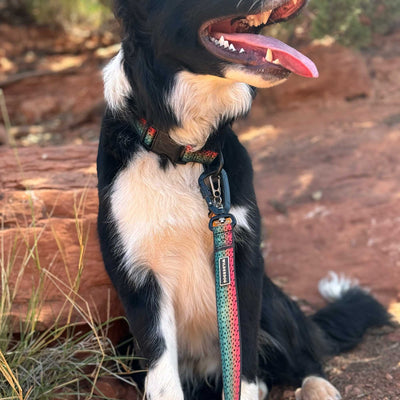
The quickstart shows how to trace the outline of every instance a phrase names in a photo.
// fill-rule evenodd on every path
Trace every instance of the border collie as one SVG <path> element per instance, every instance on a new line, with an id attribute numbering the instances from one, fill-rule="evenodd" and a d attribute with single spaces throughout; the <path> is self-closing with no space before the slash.
<path id="1" fill-rule="evenodd" d="M 200 192 L 198 181 L 205 167 L 201 162 L 183 162 L 182 151 L 221 153 L 230 184 L 231 212 L 236 217 L 235 239 L 236 277 L 239 302 L 242 355 L 241 400 L 266 399 L 271 385 L 282 384 L 297 387 L 296 398 L 300 400 L 340 400 L 340 393 L 325 379 L 321 363 L 325 356 L 348 350 L 357 344 L 368 327 L 388 323 L 388 315 L 382 306 L 360 288 L 347 286 L 348 281 L 328 280 L 321 285 L 323 293 L 335 301 L 311 317 L 304 316 L 297 306 L 266 276 L 260 248 L 261 222 L 252 182 L 253 174 L 249 156 L 232 130 L 232 121 L 249 113 L 256 88 L 267 88 L 282 82 L 292 73 L 308 77 L 317 77 L 318 73 L 313 63 L 299 52 L 276 39 L 259 35 L 262 27 L 284 21 L 296 15 L 305 6 L 305 0 L 115 0 L 116 15 L 122 22 L 124 34 L 121 50 L 104 70 L 106 110 L 102 125 L 98 156 L 99 204 L 98 230 L 105 266 L 124 306 L 138 355 L 142 355 L 147 371 L 144 386 L 145 398 L 150 400 L 223 399 L 217 322 L 212 233 L 209 229 L 208 207 Z M 146 145 L 145 134 L 158 133 L 157 147 Z"/>

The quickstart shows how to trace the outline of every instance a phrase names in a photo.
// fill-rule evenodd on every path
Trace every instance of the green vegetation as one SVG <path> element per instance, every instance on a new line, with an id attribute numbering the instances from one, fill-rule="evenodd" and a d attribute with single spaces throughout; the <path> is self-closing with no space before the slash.
<path id="1" fill-rule="evenodd" d="M 266 34 L 278 35 L 284 41 L 292 41 L 297 39 L 298 37 L 310 39 L 320 39 L 326 36 L 331 36 L 338 42 L 348 47 L 365 48 L 370 45 L 375 34 L 380 34 L 384 35 L 389 33 L 395 29 L 400 27 L 400 0 L 312 0 L 304 13 L 299 17 L 287 23 L 266 29 Z"/>
<path id="2" fill-rule="evenodd" d="M 12 21 L 16 23 L 27 20 L 46 25 L 68 27 L 72 25 L 82 25 L 90 30 L 99 29 L 105 21 L 112 19 L 111 5 L 113 0 L 2 0 L 0 3 L 0 19 L 7 22 Z"/>
<path id="3" fill-rule="evenodd" d="M 394 27 L 400 23 L 400 2 L 396 0 L 316 0 L 311 3 L 311 9 L 314 15 L 312 22 L 311 33 L 312 37 L 317 38 L 323 37 L 327 35 L 334 37 L 337 41 L 347 46 L 362 48 L 368 46 L 371 42 L 373 34 L 377 33 L 382 34 L 388 34 Z"/>
<path id="4" fill-rule="evenodd" d="M 65 24 L 66 21 L 71 24 L 88 24 L 95 28 L 99 27 L 111 14 L 110 8 L 111 2 L 106 0 L 27 0 L 27 4 L 28 10 L 38 23 L 48 23 Z"/>
<path id="5" fill-rule="evenodd" d="M 86 334 L 77 332 L 71 324 L 57 329 L 53 329 L 41 334 L 33 332 L 28 335 L 24 334 L 22 338 L 17 341 L 2 341 L 3 346 L 7 344 L 8 349 L 0 352 L 0 399 L 29 400 L 48 400 L 68 398 L 81 399 L 109 399 L 97 386 L 98 379 L 105 376 L 117 376 L 121 380 L 128 369 L 125 365 L 123 358 L 117 355 L 114 348 L 100 327 L 95 328 Z"/>
<path id="6" fill-rule="evenodd" d="M 371 42 L 374 34 L 388 34 L 396 25 L 400 26 L 400 0 L 312 0 L 304 14 L 292 22 L 268 29 L 274 33 L 279 32 L 279 36 L 285 39 L 295 39 L 297 35 L 296 31 L 300 25 L 304 27 L 301 37 L 308 36 L 312 38 L 322 38 L 328 35 L 334 38 L 339 42 L 347 46 L 360 48 L 367 47 Z M 112 18 L 111 5 L 113 0 L 4 0 L 5 6 L 0 5 L 0 13 L 11 13 L 28 16 L 38 23 L 42 24 L 68 26 L 75 25 L 83 25 L 90 29 L 97 29 Z"/>

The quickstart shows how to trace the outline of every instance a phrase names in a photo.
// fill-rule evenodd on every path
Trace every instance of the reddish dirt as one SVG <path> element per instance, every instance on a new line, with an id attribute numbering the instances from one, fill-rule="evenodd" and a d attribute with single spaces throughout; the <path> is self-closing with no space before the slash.
<path id="1" fill-rule="evenodd" d="M 400 336 L 399 331 L 383 336 L 381 330 L 371 332 L 357 349 L 343 356 L 336 357 L 328 362 L 326 370 L 331 381 L 338 389 L 341 393 L 344 400 L 354 400 L 358 399 L 369 400 L 396 400 L 400 399 L 400 343 L 399 345 Z M 281 388 L 276 388 L 271 395 L 271 400 L 296 400 L 292 390 L 285 390 Z"/>
<path id="2" fill-rule="evenodd" d="M 299 299 L 305 311 L 310 312 L 324 304 L 317 291 L 317 282 L 331 270 L 345 273 L 371 289 L 372 293 L 389 308 L 400 321 L 400 96 L 400 33 L 379 40 L 379 46 L 361 55 L 333 45 L 313 46 L 306 49 L 320 67 L 321 80 L 315 81 L 294 78 L 281 87 L 260 93 L 248 119 L 236 125 L 241 138 L 254 159 L 256 191 L 264 222 L 265 238 L 264 252 L 270 276 L 292 296 Z M 97 140 L 102 108 L 101 68 L 114 49 L 95 52 L 96 47 L 113 45 L 113 38 L 57 34 L 53 32 L 0 25 L 2 44 L 0 55 L 0 82 L 27 71 L 73 68 L 60 74 L 29 78 L 4 86 L 5 96 L 19 145 L 77 143 Z M 344 400 L 400 400 L 400 332 L 394 329 L 385 335 L 379 330 L 370 333 L 362 345 L 352 352 L 329 360 L 327 367 L 328 376 L 342 392 Z M 293 391 L 273 392 L 272 399 L 293 399 Z M 4 132 L 0 119 L 0 140 Z M 37 46 L 42 37 L 46 45 Z"/>
<path id="3" fill-rule="evenodd" d="M 400 222 L 398 211 L 400 204 L 400 168 L 398 161 L 400 146 L 400 73 L 400 50 L 395 49 L 386 56 L 370 54 L 364 55 L 364 64 L 369 70 L 367 85 L 371 95 L 349 101 L 338 95 L 322 102 L 316 97 L 302 104 L 286 102 L 286 108 L 274 109 L 268 102 L 268 92 L 264 92 L 248 120 L 240 124 L 242 131 L 241 138 L 252 154 L 256 175 L 255 180 L 260 208 L 265 221 L 267 241 L 265 251 L 269 272 L 291 293 L 316 305 L 322 304 L 316 289 L 318 280 L 330 270 L 346 273 L 372 289 L 373 293 L 386 304 L 395 306 L 400 299 L 400 248 L 399 244 Z M 284 98 L 288 99 L 292 91 L 294 99 L 300 90 L 295 80 L 286 84 Z M 349 70 L 343 89 L 352 85 L 354 70 Z M 331 73 L 322 68 L 321 75 Z M 279 93 L 279 88 L 275 88 L 273 94 Z M 310 82 L 311 89 L 316 83 Z"/>

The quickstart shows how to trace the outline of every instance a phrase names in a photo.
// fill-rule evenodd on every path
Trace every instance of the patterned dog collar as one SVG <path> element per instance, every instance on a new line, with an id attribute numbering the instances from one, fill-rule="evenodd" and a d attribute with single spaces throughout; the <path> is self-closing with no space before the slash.
<path id="1" fill-rule="evenodd" d="M 209 165 L 217 158 L 218 154 L 217 152 L 210 150 L 203 149 L 195 152 L 190 145 L 184 146 L 178 144 L 172 140 L 168 133 L 156 129 L 149 125 L 145 119 L 134 120 L 135 127 L 140 134 L 141 142 L 146 149 L 160 155 L 166 156 L 173 164 L 185 164 L 191 162 L 199 163 Z"/>

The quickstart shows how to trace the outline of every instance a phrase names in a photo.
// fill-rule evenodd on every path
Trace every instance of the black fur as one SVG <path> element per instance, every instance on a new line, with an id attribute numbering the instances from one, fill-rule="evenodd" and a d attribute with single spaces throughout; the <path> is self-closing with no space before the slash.
<path id="1" fill-rule="evenodd" d="M 233 14 L 248 14 L 252 6 L 260 8 L 261 3 L 250 0 L 237 1 L 225 0 L 164 0 L 116 0 L 116 14 L 122 21 L 124 32 L 123 46 L 124 56 L 124 70 L 132 90 L 123 110 L 116 113 L 108 109 L 103 120 L 98 156 L 99 208 L 98 228 L 102 252 L 106 268 L 121 298 L 139 353 L 146 358 L 148 369 L 154 367 L 166 349 L 166 343 L 160 332 L 161 288 L 156 276 L 150 271 L 145 281 L 139 284 L 122 268 L 124 249 L 121 245 L 117 226 L 112 216 L 110 200 L 114 182 L 119 173 L 127 168 L 129 161 L 143 148 L 132 122 L 135 119 L 144 118 L 157 128 L 167 132 L 178 125 L 176 117 L 164 100 L 174 84 L 176 74 L 183 70 L 198 74 L 207 74 L 222 77 L 226 64 L 211 54 L 198 41 L 198 30 L 201 24 L 210 19 Z M 388 323 L 388 314 L 371 296 L 358 289 L 351 290 L 341 300 L 328 306 L 310 318 L 305 317 L 296 304 L 292 301 L 264 275 L 264 264 L 260 249 L 261 235 L 261 222 L 252 182 L 253 176 L 250 158 L 231 128 L 231 122 L 222 119 L 217 130 L 210 132 L 211 139 L 205 147 L 221 147 L 231 188 L 233 206 L 245 206 L 250 210 L 247 217 L 252 232 L 239 228 L 236 255 L 243 355 L 243 375 L 248 382 L 255 382 L 256 378 L 262 379 L 269 387 L 276 384 L 299 386 L 304 378 L 311 375 L 323 376 L 322 361 L 326 355 L 349 349 L 357 344 L 368 327 Z M 207 377 L 202 376 L 182 382 L 185 398 L 203 400 L 221 399 L 222 387 L 219 374 Z M 168 177 L 168 170 L 175 168 L 167 159 L 160 157 L 160 168 Z M 168 389 L 164 387 L 158 395 L 161 400 Z M 214 97 L 210 92 L 209 102 Z"/>
<path id="2" fill-rule="evenodd" d="M 354 287 L 344 294 L 342 298 L 320 310 L 311 318 L 318 326 L 322 328 L 326 335 L 330 346 L 330 353 L 334 355 L 350 350 L 356 346 L 361 340 L 363 335 L 368 328 L 372 326 L 381 326 L 388 323 L 388 315 L 383 306 L 372 298 L 369 294 L 357 287 Z"/>

